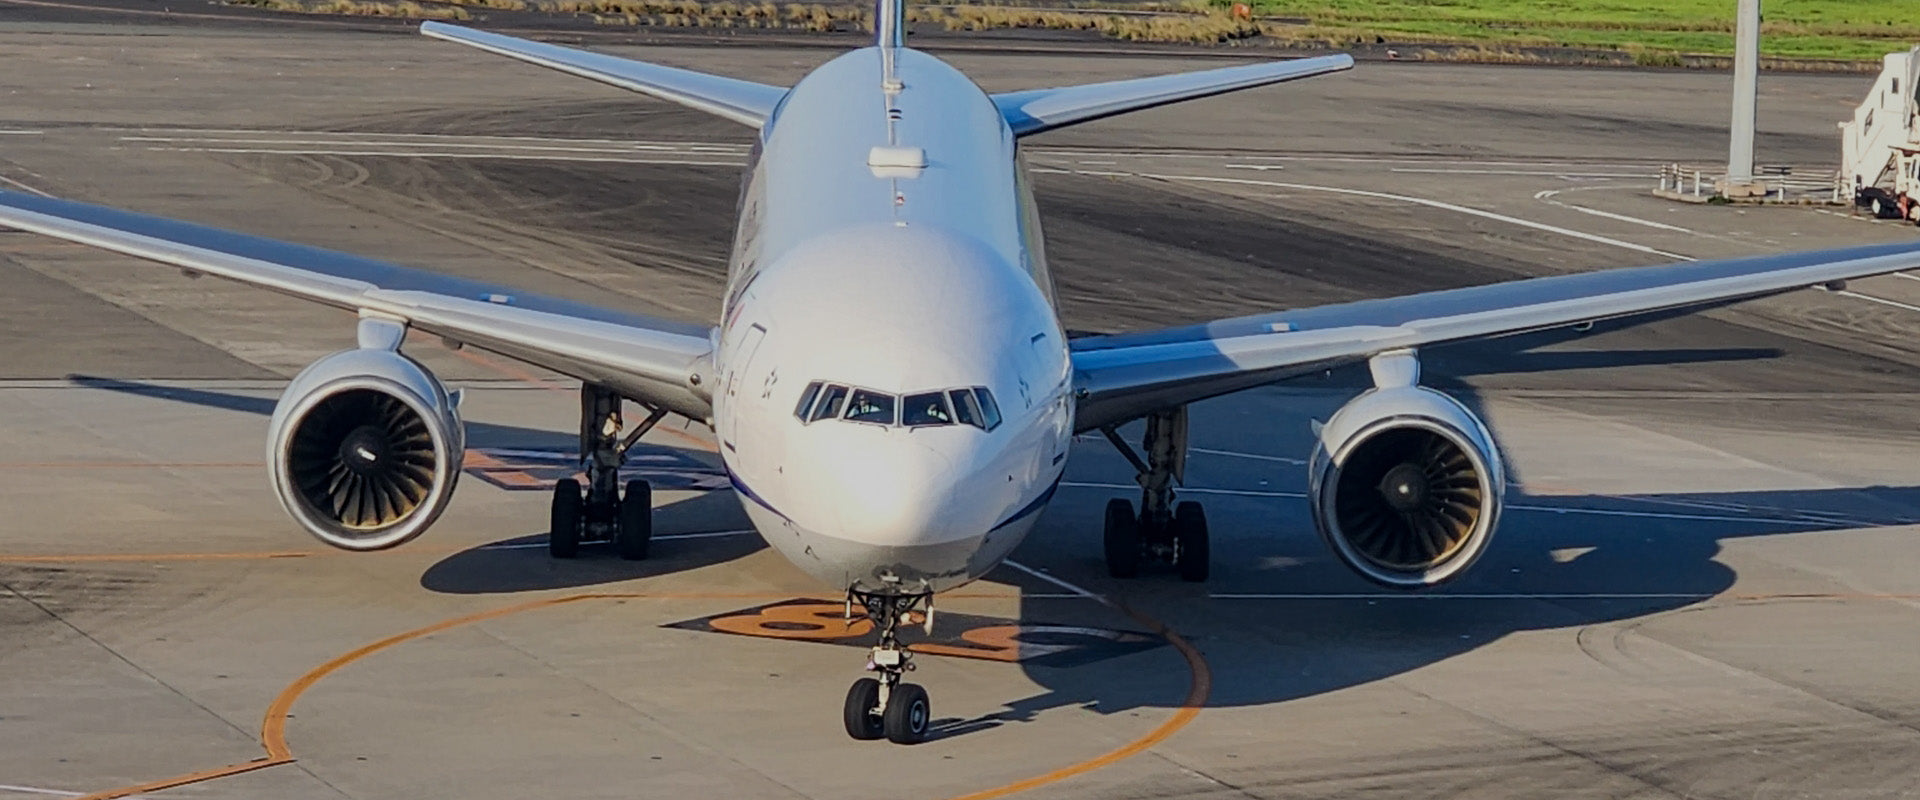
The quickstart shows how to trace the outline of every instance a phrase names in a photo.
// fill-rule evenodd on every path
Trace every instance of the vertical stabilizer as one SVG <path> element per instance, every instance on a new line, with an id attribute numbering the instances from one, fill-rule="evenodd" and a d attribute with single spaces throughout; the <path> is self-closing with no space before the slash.
<path id="1" fill-rule="evenodd" d="M 905 12 L 903 0 L 876 0 L 876 7 L 874 21 L 876 35 L 875 46 L 885 49 L 897 48 L 904 45 Z"/>

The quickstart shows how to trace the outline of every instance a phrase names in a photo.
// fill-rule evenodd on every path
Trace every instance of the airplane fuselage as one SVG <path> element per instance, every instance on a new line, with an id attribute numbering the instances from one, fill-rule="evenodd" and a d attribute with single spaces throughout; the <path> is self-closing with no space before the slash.
<path id="1" fill-rule="evenodd" d="M 908 49 L 865 48 L 827 62 L 794 87 L 763 129 L 745 180 L 717 351 L 713 422 L 733 485 L 759 534 L 806 572 L 839 588 L 906 593 L 942 591 L 977 578 L 1004 558 L 1029 530 L 1059 482 L 1073 428 L 1067 343 L 1055 310 L 1038 221 L 1013 135 L 991 100 L 968 77 L 933 57 Z"/>

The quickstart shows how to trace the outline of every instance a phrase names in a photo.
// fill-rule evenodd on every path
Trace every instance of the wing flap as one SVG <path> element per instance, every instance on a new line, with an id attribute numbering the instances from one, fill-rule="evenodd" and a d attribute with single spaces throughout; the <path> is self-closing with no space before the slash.
<path id="1" fill-rule="evenodd" d="M 1017 137 L 1149 108 L 1349 69 L 1354 65 L 1350 55 L 1338 55 L 1270 62 L 1169 75 L 1074 86 L 997 94 L 991 97 Z"/>
<path id="2" fill-rule="evenodd" d="M 1895 244 L 1763 257 L 1599 271 L 1250 316 L 1157 331 L 1082 338 L 1073 342 L 1081 431 L 1128 420 L 1156 409 L 1187 403 L 1366 358 L 1385 351 L 1515 335 L 1587 323 L 1669 315 L 1664 312 L 1719 305 L 1920 267 L 1920 244 Z"/>
<path id="3" fill-rule="evenodd" d="M 710 328 L 603 309 L 591 305 L 521 293 L 507 287 L 439 275 L 351 255 L 76 202 L 0 190 L 0 225 L 24 230 L 232 280 L 341 309 L 374 312 L 407 320 L 409 326 L 580 379 L 613 386 L 637 398 L 657 403 L 693 419 L 704 420 L 711 409 L 702 385 L 711 349 Z"/>
<path id="4" fill-rule="evenodd" d="M 785 88 L 627 59 L 430 21 L 421 23 L 420 32 L 429 37 L 470 46 L 481 50 L 618 87 L 699 110 L 756 128 L 763 125 L 786 92 Z"/>

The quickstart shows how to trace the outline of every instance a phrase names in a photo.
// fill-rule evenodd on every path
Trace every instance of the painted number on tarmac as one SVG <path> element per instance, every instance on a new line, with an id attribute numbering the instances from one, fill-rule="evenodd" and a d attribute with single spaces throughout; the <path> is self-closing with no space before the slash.
<path id="1" fill-rule="evenodd" d="M 901 628 L 900 637 L 910 651 L 925 654 L 1048 666 L 1071 667 L 1150 649 L 1164 644 L 1156 637 L 1140 632 L 1081 626 L 1034 623 L 975 615 L 937 612 L 934 636 L 925 635 L 917 620 Z M 672 628 L 859 647 L 872 646 L 874 625 L 857 611 L 852 619 L 845 618 L 844 604 L 809 600 L 792 600 L 669 624 Z"/>

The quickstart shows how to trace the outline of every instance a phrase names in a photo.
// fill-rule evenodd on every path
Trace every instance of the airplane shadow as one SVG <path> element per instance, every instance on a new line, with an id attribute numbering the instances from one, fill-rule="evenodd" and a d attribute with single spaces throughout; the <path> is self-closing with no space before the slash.
<path id="1" fill-rule="evenodd" d="M 1546 495 L 1511 486 L 1498 535 L 1481 561 L 1454 584 L 1423 594 L 1398 594 L 1369 584 L 1334 559 L 1315 531 L 1306 499 L 1306 467 L 1297 463 L 1213 461 L 1197 481 L 1190 464 L 1189 485 L 1212 487 L 1237 480 L 1255 496 L 1189 494 L 1207 504 L 1214 526 L 1214 579 L 1201 588 L 1162 571 L 1127 583 L 1108 580 L 1099 554 L 1101 508 L 1110 497 L 1137 498 L 1131 469 L 1097 437 L 1087 437 L 1067 481 L 1092 486 L 1060 493 L 1014 559 L 1116 595 L 1181 630 L 1203 653 L 1213 676 L 1209 707 L 1280 704 L 1390 678 L 1466 653 L 1518 632 L 1617 623 L 1700 605 L 1735 586 L 1737 571 L 1719 560 L 1726 543 L 1744 538 L 1845 531 L 1920 524 L 1920 485 L 1677 493 Z M 1534 341 L 1445 349 L 1429 362 L 1426 384 L 1459 399 L 1501 433 L 1469 379 L 1481 375 L 1769 359 L 1781 354 L 1766 348 L 1518 353 L 1519 345 L 1553 343 L 1538 336 Z M 1130 669 L 1103 665 L 1072 670 L 1030 665 L 1023 670 L 1041 691 L 964 725 L 990 726 L 1029 719 L 1045 709 L 1080 705 L 1107 713 L 1178 706 L 1179 686 L 1140 679 L 1137 661 Z M 1304 458 L 1312 449 L 1307 419 L 1323 419 L 1369 384 L 1363 365 L 1322 375 L 1303 393 L 1298 383 L 1246 393 L 1211 426 L 1234 431 L 1234 414 L 1279 421 L 1280 441 L 1261 441 L 1258 451 Z M 1022 617 L 1053 617 L 1070 609 L 1029 598 Z M 1137 442 L 1138 422 L 1122 433 Z M 1259 463 L 1258 486 L 1249 472 Z"/>
<path id="2" fill-rule="evenodd" d="M 582 587 L 678 573 L 746 557 L 766 547 L 731 492 L 709 491 L 654 508 L 655 539 L 646 560 L 628 561 L 617 558 L 608 546 L 585 545 L 577 559 L 557 560 L 548 556 L 545 533 L 533 534 L 469 548 L 433 564 L 421 576 L 419 585 L 431 591 L 452 594 L 498 594 Z M 540 492 L 535 498 L 544 501 L 546 494 Z"/>

